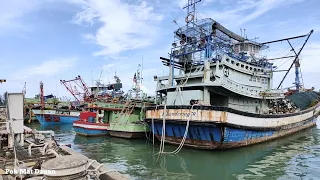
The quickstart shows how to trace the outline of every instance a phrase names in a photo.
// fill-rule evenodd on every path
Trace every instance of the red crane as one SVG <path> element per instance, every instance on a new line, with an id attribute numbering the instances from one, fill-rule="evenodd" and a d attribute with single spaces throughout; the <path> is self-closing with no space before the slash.
<path id="1" fill-rule="evenodd" d="M 87 86 L 83 80 L 80 76 L 79 74 L 78 76 L 73 79 L 69 80 L 60 80 L 60 81 L 73 96 L 80 104 L 82 100 L 86 102 L 90 101 L 90 98 L 91 94 L 88 87 Z"/>

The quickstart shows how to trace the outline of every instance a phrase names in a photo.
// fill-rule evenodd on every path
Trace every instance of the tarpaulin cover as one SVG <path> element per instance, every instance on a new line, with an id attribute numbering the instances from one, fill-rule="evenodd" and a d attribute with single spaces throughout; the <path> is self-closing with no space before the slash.
<path id="1" fill-rule="evenodd" d="M 313 101 L 318 99 L 319 95 L 317 92 L 311 91 L 307 91 L 309 92 L 296 92 L 293 94 L 285 98 L 292 100 L 296 106 L 302 110 L 307 109 L 312 102 Z"/>

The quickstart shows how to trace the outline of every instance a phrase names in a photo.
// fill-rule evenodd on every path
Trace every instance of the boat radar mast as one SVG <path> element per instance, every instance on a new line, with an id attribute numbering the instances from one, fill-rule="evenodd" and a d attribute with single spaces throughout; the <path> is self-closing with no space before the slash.
<path id="1" fill-rule="evenodd" d="M 137 99 L 138 99 L 142 98 L 140 93 L 141 91 L 141 83 L 142 79 L 140 73 L 141 63 L 140 65 L 139 63 L 138 68 L 135 74 L 134 73 L 133 82 L 133 87 L 131 91 L 132 94 L 132 91 L 135 95 L 134 98 Z"/>

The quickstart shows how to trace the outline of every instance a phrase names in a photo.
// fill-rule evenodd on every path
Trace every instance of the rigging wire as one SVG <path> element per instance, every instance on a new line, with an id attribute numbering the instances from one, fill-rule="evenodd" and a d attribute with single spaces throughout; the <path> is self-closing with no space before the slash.
<path id="1" fill-rule="evenodd" d="M 278 64 L 283 63 L 281 65 L 276 68 L 277 69 L 284 64 L 288 62 L 289 59 L 290 61 L 290 57 L 288 60 L 283 59 L 278 62 Z M 301 43 L 303 39 L 301 37 L 301 40 L 297 42 L 293 43 L 293 45 L 291 45 L 295 48 Z M 280 55 L 282 53 L 292 48 L 290 46 L 284 50 L 276 55 L 275 56 L 275 57 Z M 291 53 L 294 53 L 290 51 L 288 51 L 290 52 L 286 54 L 288 55 L 284 55 L 287 56 Z M 284 63 L 282 62 L 285 61 Z"/>

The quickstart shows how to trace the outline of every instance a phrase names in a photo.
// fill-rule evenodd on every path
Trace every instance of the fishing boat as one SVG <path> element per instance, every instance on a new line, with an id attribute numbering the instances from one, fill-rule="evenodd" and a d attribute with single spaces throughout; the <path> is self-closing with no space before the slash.
<path id="1" fill-rule="evenodd" d="M 118 112 L 122 110 L 124 106 L 123 102 L 123 98 L 122 84 L 120 79 L 116 74 L 114 77 L 116 83 L 112 84 L 104 85 L 98 82 L 96 87 L 91 87 L 92 97 L 89 101 L 88 106 L 87 108 L 89 112 L 80 112 L 80 119 L 74 122 L 73 125 L 75 132 L 80 135 L 89 136 L 101 136 L 109 134 L 109 124 L 110 120 L 114 118 Z"/>
<path id="2" fill-rule="evenodd" d="M 36 116 L 38 120 L 41 125 L 45 125 L 62 124 L 71 124 L 75 121 L 79 119 L 80 113 L 80 111 L 75 110 L 63 109 L 45 110 L 33 109 L 32 111 L 35 116 Z"/>
<path id="3" fill-rule="evenodd" d="M 109 133 L 109 123 L 110 119 L 112 119 L 115 113 L 115 112 L 120 111 L 122 110 L 123 106 L 122 104 L 108 103 L 99 103 L 99 105 L 90 106 L 88 107 L 89 111 L 81 112 L 80 115 L 80 119 L 74 122 L 73 123 L 73 127 L 75 132 L 80 135 L 87 136 L 101 136 L 108 135 Z"/>
<path id="4" fill-rule="evenodd" d="M 115 112 L 113 117 L 110 121 L 109 133 L 111 136 L 125 138 L 137 138 L 146 137 L 146 135 L 149 131 L 148 125 L 143 121 L 145 116 L 145 107 L 149 106 L 154 104 L 152 98 L 147 96 L 141 89 L 141 85 L 140 70 L 141 65 L 139 64 L 138 71 L 134 74 L 133 81 L 134 85 L 127 95 L 127 101 L 121 111 L 122 112 Z"/>
<path id="5" fill-rule="evenodd" d="M 153 105 L 153 103 L 144 101 L 131 99 L 132 100 L 127 101 L 124 107 L 120 113 L 115 112 L 114 116 L 113 117 L 110 122 L 109 133 L 111 136 L 125 138 L 137 138 L 146 137 L 146 135 L 149 131 L 149 127 L 148 126 L 143 120 L 145 116 L 145 107 L 152 105 Z"/>
<path id="6" fill-rule="evenodd" d="M 61 103 L 58 98 L 51 94 L 46 96 L 44 96 L 43 86 L 44 86 L 43 82 L 40 82 L 40 94 L 36 95 L 34 98 L 30 98 L 24 97 L 24 114 L 25 120 L 29 123 L 33 122 L 37 120 L 37 117 L 33 114 L 32 109 L 41 109 L 45 110 L 56 109 L 56 106 L 60 103 Z M 24 96 L 26 93 L 26 82 L 23 89 Z"/>
<path id="7" fill-rule="evenodd" d="M 97 113 L 95 112 L 81 112 L 80 115 L 80 119 L 74 122 L 73 123 L 73 127 L 75 132 L 80 135 L 87 136 L 96 136 L 107 135 L 108 133 L 108 128 L 109 124 L 106 124 L 100 121 L 96 121 L 96 117 Z"/>
<path id="8" fill-rule="evenodd" d="M 301 80 L 299 57 L 313 30 L 304 35 L 261 43 L 248 39 L 246 35 L 239 35 L 229 30 L 211 18 L 201 19 L 195 18 L 196 4 L 200 1 L 188 0 L 186 24 L 174 32 L 174 40 L 169 58 L 160 57 L 164 65 L 169 67 L 169 75 L 160 77 L 154 75 L 154 79 L 157 83 L 156 94 L 156 106 L 147 107 L 145 120 L 149 125 L 154 136 L 161 141 L 162 151 L 165 143 L 179 145 L 177 152 L 184 146 L 202 149 L 224 149 L 245 146 L 278 138 L 297 132 L 315 125 L 320 110 L 319 93 L 311 89 L 305 89 Z M 284 57 L 268 59 L 260 54 L 267 49 L 269 44 L 275 43 L 287 41 L 294 55 Z M 293 58 L 291 65 L 277 88 L 273 88 L 273 78 L 277 67 L 270 61 L 285 58 Z M 287 93 L 287 89 L 282 88 L 282 83 L 294 65 L 295 73 L 294 92 Z M 302 47 L 298 49 L 292 46 L 292 40 L 305 37 Z M 176 68 L 180 70 L 179 74 L 175 75 Z"/>

